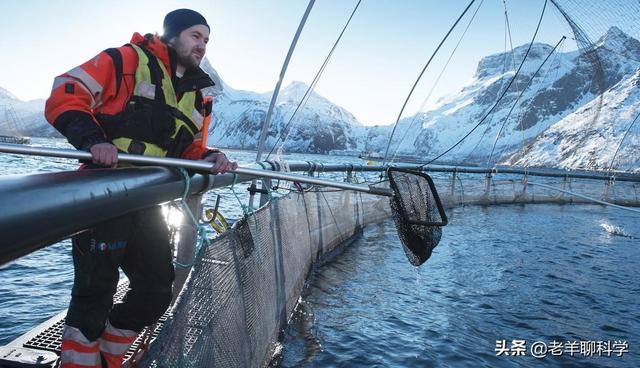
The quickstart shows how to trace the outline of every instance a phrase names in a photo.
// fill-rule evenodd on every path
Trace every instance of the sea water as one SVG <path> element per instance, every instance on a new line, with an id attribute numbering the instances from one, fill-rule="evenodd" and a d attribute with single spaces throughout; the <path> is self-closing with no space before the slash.
<path id="1" fill-rule="evenodd" d="M 281 366 L 336 367 L 527 367 L 536 364 L 557 367 L 640 367 L 640 277 L 637 270 L 640 263 L 640 215 L 597 205 L 514 205 L 485 207 L 467 206 L 449 210 L 450 224 L 444 228 L 442 241 L 426 264 L 416 269 L 407 262 L 391 221 L 367 226 L 359 238 L 336 257 L 316 268 L 309 279 L 291 323 L 283 333 L 281 353 L 273 364 Z M 0 345 L 7 343 L 67 307 L 73 276 L 70 242 L 66 240 L 0 267 Z M 76 169 L 74 160 L 52 159 L 0 154 L 1 174 L 22 174 Z M 231 218 L 242 215 L 235 194 L 245 200 L 246 186 L 215 191 L 223 197 L 221 211 Z M 286 161 L 318 161 L 328 163 L 364 163 L 354 158 L 308 155 L 287 155 Z M 229 156 L 245 166 L 256 158 L 253 152 L 229 151 Z M 33 145 L 69 147 L 63 140 L 33 139 Z"/>
<path id="2" fill-rule="evenodd" d="M 470 206 L 450 210 L 450 224 L 443 229 L 442 240 L 429 260 L 419 268 L 409 266 L 391 222 L 368 226 L 361 237 L 338 257 L 316 269 L 310 279 L 292 323 L 285 331 L 280 367 L 530 367 L 534 366 L 567 367 L 640 367 L 640 329 L 640 216 L 607 207 L 591 205 L 515 205 L 486 207 Z"/>

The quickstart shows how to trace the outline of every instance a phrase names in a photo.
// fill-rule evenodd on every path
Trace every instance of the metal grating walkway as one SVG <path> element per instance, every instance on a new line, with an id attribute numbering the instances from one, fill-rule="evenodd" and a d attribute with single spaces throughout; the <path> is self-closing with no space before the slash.
<path id="1" fill-rule="evenodd" d="M 64 317 L 59 320 L 23 344 L 23 347 L 28 348 L 51 351 L 59 354 L 61 350 L 61 345 L 62 335 L 65 321 Z M 145 335 L 148 329 L 155 327 L 152 336 L 152 340 L 157 336 L 168 316 L 169 312 L 167 311 L 158 321 L 156 324 L 144 329 L 131 347 L 126 355 L 125 360 L 130 358 L 134 353 Z M 127 281 L 118 285 L 118 289 L 114 297 L 114 302 L 118 302 L 122 300 L 128 289 L 129 282 Z"/>

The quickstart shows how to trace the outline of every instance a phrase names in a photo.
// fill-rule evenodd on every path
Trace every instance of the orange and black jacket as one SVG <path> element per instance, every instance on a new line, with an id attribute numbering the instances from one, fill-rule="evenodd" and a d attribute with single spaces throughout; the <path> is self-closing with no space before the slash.
<path id="1" fill-rule="evenodd" d="M 107 49 L 85 63 L 57 77 L 54 82 L 51 95 L 45 104 L 45 118 L 78 149 L 88 151 L 92 145 L 105 142 L 114 143 L 121 152 L 137 154 L 195 159 L 200 159 L 216 149 L 207 147 L 202 143 L 203 135 L 206 143 L 206 133 L 201 131 L 203 118 L 211 113 L 211 104 L 205 104 L 200 90 L 215 84 L 201 68 L 190 68 L 181 79 L 175 76 L 176 62 L 175 52 L 156 36 L 149 34 L 143 36 L 135 32 L 130 43 L 118 48 Z M 141 81 L 145 72 L 150 82 Z"/>

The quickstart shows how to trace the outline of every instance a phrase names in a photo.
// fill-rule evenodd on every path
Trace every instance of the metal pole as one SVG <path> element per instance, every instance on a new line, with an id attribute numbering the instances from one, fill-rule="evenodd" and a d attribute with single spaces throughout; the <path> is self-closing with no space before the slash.
<path id="1" fill-rule="evenodd" d="M 349 190 L 379 195 L 390 196 L 394 195 L 389 189 L 383 188 L 330 181 L 306 176 L 254 169 L 244 168 L 239 168 L 228 172 L 241 175 L 293 181 L 310 184 Z M 142 165 L 148 165 L 178 167 L 194 170 L 199 172 L 210 173 L 214 164 L 206 161 L 197 161 L 173 158 L 166 158 L 126 154 L 120 153 L 118 157 L 119 162 L 124 162 Z M 34 147 L 6 144 L 0 144 L 0 152 L 15 153 L 29 155 L 55 157 L 84 160 L 91 160 L 93 156 L 88 152 L 75 150 L 50 148 Z"/>
<path id="2" fill-rule="evenodd" d="M 290 60 L 296 45 L 305 23 L 314 4 L 315 0 L 310 0 L 308 5 L 295 34 L 284 62 L 280 72 L 279 78 L 273 93 L 265 120 L 262 127 L 257 149 L 256 162 L 260 161 L 272 115 L 279 91 Z M 249 206 L 253 208 L 254 193 L 252 192 L 250 196 Z M 256 180 L 253 180 L 251 185 L 252 189 L 256 187 Z"/>
<path id="3" fill-rule="evenodd" d="M 77 232 L 109 219 L 156 205 L 180 197 L 184 191 L 184 184 L 180 175 L 173 170 L 162 167 L 140 167 L 133 168 L 88 170 L 27 175 L 10 175 L 0 176 L 0 255 L 0 265 L 67 237 Z M 191 179 L 190 192 L 195 193 L 206 190 L 211 181 L 200 174 Z"/>
<path id="4" fill-rule="evenodd" d="M 310 0 L 308 5 L 299 25 L 291 44 L 280 73 L 279 78 L 273 93 L 265 121 L 262 127 L 260 138 L 257 150 L 256 162 L 260 161 L 263 148 L 264 148 L 264 143 L 270 122 L 270 120 L 279 91 L 282 82 L 291 57 L 308 16 L 314 4 L 315 0 Z"/>
<path id="5" fill-rule="evenodd" d="M 550 190 L 554 190 L 558 191 L 580 198 L 585 199 L 589 201 L 603 205 L 625 210 L 630 211 L 637 213 L 640 213 L 640 210 L 634 208 L 622 206 L 612 203 L 600 200 L 573 192 L 567 190 L 563 190 L 552 186 L 540 183 L 536 183 L 528 182 L 527 185 L 533 186 L 537 186 L 545 188 Z"/>
<path id="6" fill-rule="evenodd" d="M 429 172 L 442 172 L 447 173 L 454 172 L 468 174 L 505 174 L 549 177 L 603 180 L 610 180 L 612 177 L 603 172 L 550 169 L 537 170 L 528 168 L 510 167 L 493 167 L 489 168 L 477 167 L 430 165 L 392 165 L 396 168 Z M 85 160 L 91 160 L 90 153 L 73 150 L 57 149 L 24 146 L 24 145 L 0 143 L 0 152 L 67 158 Z M 342 172 L 346 171 L 377 172 L 384 171 L 388 167 L 377 165 L 329 164 L 322 167 L 322 172 Z M 154 157 L 129 155 L 124 154 L 119 157 L 133 156 L 135 160 L 141 164 L 181 167 L 186 167 L 187 163 L 193 163 L 197 161 L 166 158 L 161 160 L 176 160 L 173 165 L 168 161 L 156 162 Z M 290 172 L 305 172 L 316 171 L 317 165 L 311 162 L 293 162 L 287 164 Z M 640 174 L 627 172 L 616 172 L 615 181 L 640 182 Z M 194 169 L 196 170 L 210 171 L 206 164 L 201 168 Z M 72 155 L 77 152 L 77 156 Z"/>

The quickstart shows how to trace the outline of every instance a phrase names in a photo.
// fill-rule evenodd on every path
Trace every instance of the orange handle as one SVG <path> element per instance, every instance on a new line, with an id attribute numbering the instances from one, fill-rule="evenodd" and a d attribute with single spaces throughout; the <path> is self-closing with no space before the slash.
<path id="1" fill-rule="evenodd" d="M 204 117 L 202 129 L 201 148 L 203 151 L 207 149 L 207 142 L 209 126 L 211 121 L 212 113 L 213 96 L 205 96 L 203 101 L 204 109 L 203 107 L 204 112 L 209 111 L 209 114 Z"/>

